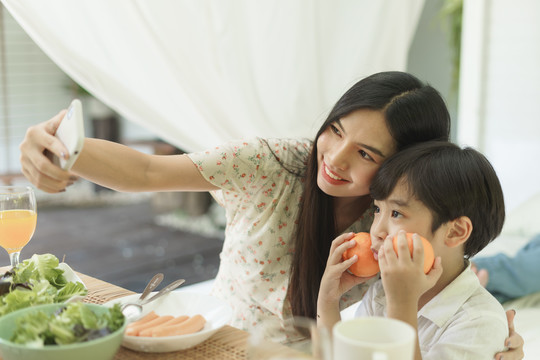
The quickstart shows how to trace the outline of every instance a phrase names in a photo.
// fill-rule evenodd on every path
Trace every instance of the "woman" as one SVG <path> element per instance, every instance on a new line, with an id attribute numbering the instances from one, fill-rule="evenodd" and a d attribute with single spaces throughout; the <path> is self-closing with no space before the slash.
<path id="1" fill-rule="evenodd" d="M 248 330 L 266 319 L 277 317 L 282 319 L 294 315 L 315 316 L 317 293 L 332 239 L 344 231 L 368 231 L 371 223 L 369 188 L 371 179 L 385 158 L 411 144 L 434 139 L 447 140 L 449 136 L 450 118 L 443 100 L 437 90 L 423 84 L 413 76 L 402 72 L 382 72 L 363 79 L 346 92 L 333 108 L 313 142 L 307 140 L 257 139 L 236 142 L 205 152 L 174 156 L 155 156 L 142 154 L 119 144 L 86 138 L 83 150 L 71 172 L 99 184 L 121 191 L 215 191 L 214 196 L 226 209 L 228 222 L 220 267 L 213 290 L 214 295 L 227 299 L 234 309 L 233 325 Z M 33 184 L 48 192 L 61 191 L 77 178 L 53 165 L 43 154 L 45 149 L 61 157 L 66 151 L 63 145 L 53 137 L 63 112 L 50 120 L 30 128 L 20 148 L 23 173 Z M 364 291 L 359 286 L 343 297 L 342 308 L 360 299 Z"/>

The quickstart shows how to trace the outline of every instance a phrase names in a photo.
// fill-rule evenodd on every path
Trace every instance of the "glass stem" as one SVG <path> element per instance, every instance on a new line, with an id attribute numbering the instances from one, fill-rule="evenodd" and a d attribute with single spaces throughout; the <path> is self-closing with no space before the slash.
<path id="1" fill-rule="evenodd" d="M 20 252 L 14 252 L 9 254 L 10 255 L 10 259 L 11 265 L 12 268 L 18 265 L 19 263 L 19 258 Z"/>

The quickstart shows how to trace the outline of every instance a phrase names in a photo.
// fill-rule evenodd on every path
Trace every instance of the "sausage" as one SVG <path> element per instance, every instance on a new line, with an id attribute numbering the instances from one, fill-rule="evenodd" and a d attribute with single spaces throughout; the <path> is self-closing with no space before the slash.
<path id="1" fill-rule="evenodd" d="M 134 336 L 138 336 L 139 335 L 141 331 L 151 328 L 164 323 L 174 318 L 172 317 L 174 316 L 166 315 L 164 316 L 160 316 L 154 319 L 126 330 L 126 335 Z"/>
<path id="2" fill-rule="evenodd" d="M 134 322 L 129 324 L 126 329 L 126 331 L 143 324 L 155 319 L 159 317 L 154 311 L 152 311 L 140 319 Z"/>
<path id="3" fill-rule="evenodd" d="M 165 326 L 176 325 L 181 323 L 190 318 L 186 315 L 182 315 L 175 318 L 173 318 L 161 324 L 154 326 L 150 328 L 147 328 L 139 332 L 138 336 L 146 337 L 150 337 L 153 336 L 153 332 Z"/>
<path id="4" fill-rule="evenodd" d="M 197 332 L 204 328 L 206 320 L 202 315 L 198 314 L 184 321 L 179 324 L 160 327 L 160 328 L 155 330 L 152 334 L 152 337 L 171 336 L 185 335 Z"/>

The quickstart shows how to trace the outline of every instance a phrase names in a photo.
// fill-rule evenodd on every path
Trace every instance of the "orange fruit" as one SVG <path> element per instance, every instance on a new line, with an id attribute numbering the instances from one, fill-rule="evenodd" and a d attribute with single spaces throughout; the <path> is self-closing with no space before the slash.
<path id="1" fill-rule="evenodd" d="M 421 241 L 422 240 L 424 251 L 424 273 L 427 274 L 433 266 L 434 260 L 434 253 L 433 248 L 429 241 L 427 241 L 424 237 L 420 236 Z M 406 235 L 411 256 L 413 252 L 413 246 L 412 233 L 407 233 Z M 397 235 L 393 239 L 393 244 L 394 250 L 397 255 Z"/>
<path id="2" fill-rule="evenodd" d="M 371 241 L 370 234 L 365 232 L 359 232 L 361 233 L 356 233 L 352 240 L 356 240 L 356 246 L 348 249 L 344 252 L 342 257 L 344 261 L 355 255 L 358 255 L 358 261 L 349 267 L 349 271 L 356 276 L 361 277 L 370 277 L 378 273 L 380 270 L 378 262 L 374 257 L 371 248 Z M 428 273 L 432 268 L 434 261 L 434 253 L 432 245 L 424 237 L 420 236 L 423 244 L 424 252 L 424 273 Z M 409 249 L 412 257 L 413 248 L 412 233 L 408 233 L 406 234 L 408 241 Z M 395 251 L 397 255 L 397 235 L 393 239 L 394 252 Z"/>
<path id="3" fill-rule="evenodd" d="M 370 234 L 365 232 L 356 233 L 353 239 L 357 242 L 355 247 L 346 250 L 343 255 L 343 260 L 347 260 L 356 254 L 358 257 L 358 261 L 349 267 L 349 271 L 356 276 L 361 277 L 369 277 L 375 275 L 380 271 L 378 261 L 375 260 L 373 252 L 371 250 L 371 243 Z"/>

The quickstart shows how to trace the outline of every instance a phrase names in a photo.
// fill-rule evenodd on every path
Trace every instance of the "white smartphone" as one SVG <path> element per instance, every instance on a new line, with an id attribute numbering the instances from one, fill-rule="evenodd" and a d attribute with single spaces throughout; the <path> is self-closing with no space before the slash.
<path id="1" fill-rule="evenodd" d="M 69 156 L 68 160 L 54 156 L 53 158 L 53 162 L 65 170 L 70 170 L 82 150 L 85 136 L 84 131 L 84 126 L 82 110 L 82 105 L 79 99 L 74 99 L 71 103 L 57 130 L 55 136 L 66 146 Z"/>

